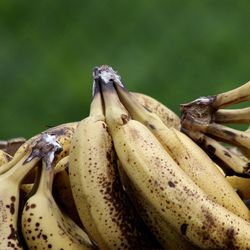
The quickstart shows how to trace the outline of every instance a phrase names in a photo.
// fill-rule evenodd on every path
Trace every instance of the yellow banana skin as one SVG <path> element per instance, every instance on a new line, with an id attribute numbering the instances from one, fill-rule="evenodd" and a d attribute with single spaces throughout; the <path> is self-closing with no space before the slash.
<path id="1" fill-rule="evenodd" d="M 71 249 L 73 250 L 92 249 L 95 248 L 85 232 L 80 228 L 64 213 L 59 209 L 53 197 L 51 192 L 53 180 L 53 169 L 47 167 L 47 166 L 43 161 L 42 171 L 38 187 L 34 194 L 29 198 L 23 208 L 21 222 L 23 235 L 29 249 Z"/>
<path id="2" fill-rule="evenodd" d="M 6 151 L 0 150 L 0 167 L 5 164 L 9 162 L 12 158 L 12 156 L 5 152 Z"/>
<path id="3" fill-rule="evenodd" d="M 116 89 L 123 104 L 127 109 L 132 117 L 147 126 L 147 127 L 155 136 L 175 161 L 185 172 L 200 188 L 206 192 L 211 199 L 223 206 L 244 219 L 249 220 L 249 210 L 242 200 L 221 174 L 214 163 L 203 150 L 186 135 L 180 131 L 172 127 L 172 128 L 166 126 L 157 115 L 149 112 L 140 105 L 132 95 L 119 85 L 116 85 Z"/>
<path id="4" fill-rule="evenodd" d="M 0 190 L 0 219 L 1 217 L 0 226 L 0 249 L 23 249 L 19 238 L 17 226 L 18 215 L 19 205 L 19 191 L 20 185 L 23 179 L 31 169 L 35 167 L 39 160 L 46 154 L 48 149 L 55 153 L 57 149 L 51 142 L 53 137 L 48 138 L 45 134 L 39 141 L 33 145 L 27 148 L 27 150 L 23 157 L 12 167 L 7 171 L 0 176 L 1 189 Z M 47 139 L 51 139 L 50 141 Z"/>
<path id="5" fill-rule="evenodd" d="M 162 220 L 162 217 L 150 203 L 146 200 L 141 197 L 135 187 L 130 181 L 122 167 L 120 163 L 118 163 L 121 180 L 125 190 L 129 195 L 132 201 L 135 205 L 141 216 L 154 234 L 163 247 L 163 249 L 174 250 L 195 250 L 200 248 L 194 246 L 172 227 L 172 225 L 164 220 Z"/>
<path id="6" fill-rule="evenodd" d="M 171 110 L 163 104 L 152 97 L 141 93 L 135 92 L 131 92 L 132 94 L 136 99 L 144 108 L 150 112 L 155 113 L 163 122 L 167 127 L 173 127 L 177 129 L 180 129 L 180 118 Z"/>
<path id="7" fill-rule="evenodd" d="M 237 192 L 243 200 L 249 200 L 250 198 L 250 180 L 249 178 L 245 178 L 236 176 L 227 176 L 226 179 L 230 184 Z"/>
<path id="8" fill-rule="evenodd" d="M 70 181 L 75 201 L 80 217 L 85 228 L 90 237 L 95 241 L 100 249 L 152 249 L 159 248 L 158 244 L 153 245 L 150 241 L 155 239 L 141 226 L 138 226 L 140 220 L 133 210 L 122 189 L 115 164 L 115 154 L 113 148 L 113 143 L 103 116 L 101 95 L 96 84 L 94 87 L 95 91 L 95 95 L 91 104 L 90 116 L 80 121 L 72 139 L 71 148 L 69 156 L 69 171 Z"/>
<path id="9" fill-rule="evenodd" d="M 40 139 L 43 134 L 46 133 L 46 134 L 55 136 L 58 143 L 61 145 L 62 149 L 61 153 L 59 153 L 56 157 L 56 161 L 58 161 L 64 157 L 68 155 L 70 146 L 71 139 L 76 127 L 77 127 L 78 122 L 72 122 L 64 124 L 63 124 L 50 128 L 35 136 L 26 141 L 17 151 L 14 156 L 17 156 L 22 153 L 26 146 L 30 144 L 31 144 Z"/>
<path id="10" fill-rule="evenodd" d="M 69 160 L 69 156 L 66 156 L 59 161 L 55 167 L 55 177 L 54 177 L 52 193 L 55 200 L 60 208 L 61 209 L 80 227 L 83 229 L 84 228 L 82 224 L 75 204 L 72 191 L 68 172 Z"/>
<path id="11" fill-rule="evenodd" d="M 246 249 L 250 248 L 250 224 L 223 207 L 212 201 L 187 175 L 175 162 L 167 153 L 165 149 L 147 128 L 142 124 L 134 120 L 131 120 L 124 108 L 119 105 L 119 101 L 114 97 L 115 93 L 114 89 L 110 86 L 110 82 L 106 82 L 102 84 L 105 103 L 105 110 L 106 120 L 111 133 L 116 151 L 122 166 L 128 177 L 135 187 L 139 195 L 155 208 L 157 212 L 161 214 L 163 220 L 169 223 L 180 233 L 186 238 L 199 247 L 205 249 Z"/>

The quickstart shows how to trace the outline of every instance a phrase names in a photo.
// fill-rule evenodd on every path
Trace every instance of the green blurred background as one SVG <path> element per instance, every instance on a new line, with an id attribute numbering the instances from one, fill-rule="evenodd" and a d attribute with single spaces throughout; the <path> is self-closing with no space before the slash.
<path id="1" fill-rule="evenodd" d="M 249 63 L 250 59 L 250 34 L 249 29 L 250 1 L 238 0 L 189 0 L 185 1 L 169 0 L 120 1 L 102 0 L 83 1 L 49 0 L 40 1 L 16 0 L 1 0 L 0 5 L 0 87 L 1 99 L 0 112 L 1 116 L 0 139 L 7 139 L 20 136 L 30 137 L 42 131 L 48 126 L 79 120 L 87 115 L 91 98 L 92 70 L 95 65 L 108 64 L 120 73 L 128 89 L 145 93 L 158 99 L 179 114 L 179 104 L 190 101 L 202 95 L 216 94 L 236 87 L 250 79 Z"/>

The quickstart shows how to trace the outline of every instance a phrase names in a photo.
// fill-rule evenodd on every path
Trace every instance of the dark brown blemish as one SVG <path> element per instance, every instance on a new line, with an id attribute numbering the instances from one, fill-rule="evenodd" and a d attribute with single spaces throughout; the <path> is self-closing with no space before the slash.
<path id="1" fill-rule="evenodd" d="M 31 208 L 35 208 L 36 207 L 36 203 L 35 205 L 34 203 L 30 205 Z"/>
<path id="2" fill-rule="evenodd" d="M 188 224 L 184 223 L 183 223 L 180 228 L 182 235 L 186 235 L 186 231 L 187 231 Z"/>
<path id="3" fill-rule="evenodd" d="M 128 115 L 123 114 L 121 115 L 121 119 L 124 125 L 125 124 L 129 121 L 129 119 Z"/>
<path id="4" fill-rule="evenodd" d="M 231 158 L 231 156 L 229 152 L 225 151 L 224 150 L 224 155 Z"/>
<path id="5" fill-rule="evenodd" d="M 230 131 L 225 129 L 224 131 L 223 129 L 223 133 L 229 136 L 233 139 L 234 139 L 236 135 L 235 134 L 234 132 Z"/>
<path id="6" fill-rule="evenodd" d="M 155 130 L 156 129 L 154 125 L 149 123 L 148 125 L 150 129 Z"/>
<path id="7" fill-rule="evenodd" d="M 176 185 L 171 181 L 168 182 L 169 187 L 174 188 Z"/>
<path id="8" fill-rule="evenodd" d="M 225 245 L 226 243 L 227 249 L 235 249 L 235 243 L 234 245 L 235 237 L 235 230 L 232 228 L 230 228 L 226 230 L 226 238 L 227 236 L 226 240 Z"/>
<path id="9" fill-rule="evenodd" d="M 17 201 L 16 200 L 15 196 L 11 196 L 11 201 L 13 202 Z"/>
<path id="10" fill-rule="evenodd" d="M 215 153 L 216 149 L 211 145 L 207 145 L 207 148 L 209 151 L 210 152 L 213 154 Z"/>
<path id="11" fill-rule="evenodd" d="M 17 240 L 17 232 L 14 228 L 12 224 L 9 225 L 11 231 L 9 237 L 8 235 L 8 239 L 13 240 L 15 240 L 13 241 Z"/>
<path id="12" fill-rule="evenodd" d="M 106 156 L 107 159 L 110 163 L 111 159 L 111 155 L 110 151 L 107 151 Z"/>

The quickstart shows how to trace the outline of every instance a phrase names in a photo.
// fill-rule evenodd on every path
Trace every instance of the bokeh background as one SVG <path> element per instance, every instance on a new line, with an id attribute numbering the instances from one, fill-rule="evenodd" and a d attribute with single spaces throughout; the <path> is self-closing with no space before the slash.
<path id="1" fill-rule="evenodd" d="M 200 96 L 219 93 L 241 85 L 250 79 L 250 34 L 249 29 L 250 1 L 244 0 L 160 0 L 156 1 L 148 0 L 135 1 L 131 0 L 122 1 L 102 0 L 83 1 L 49 0 L 38 1 L 18 0 L 1 0 L 0 5 L 0 92 L 1 96 L 0 115 L 0 139 L 7 139 L 20 136 L 29 137 L 41 132 L 48 126 L 79 120 L 87 115 L 91 98 L 92 70 L 95 65 L 108 64 L 119 72 L 128 89 L 145 93 L 158 99 L 179 114 L 179 104 L 190 101 Z"/>

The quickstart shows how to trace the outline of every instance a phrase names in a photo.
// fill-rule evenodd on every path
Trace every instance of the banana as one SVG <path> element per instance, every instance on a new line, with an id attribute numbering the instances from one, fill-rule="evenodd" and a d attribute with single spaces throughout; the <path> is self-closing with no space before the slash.
<path id="1" fill-rule="evenodd" d="M 44 134 L 39 141 L 29 147 L 23 157 L 19 161 L 7 171 L 0 175 L 0 216 L 1 220 L 0 227 L 0 249 L 23 249 L 20 242 L 19 237 L 17 226 L 18 213 L 19 205 L 19 190 L 20 184 L 25 176 L 38 162 L 47 152 L 49 149 L 53 154 L 59 150 L 59 145 L 54 141 L 54 137 Z"/>
<path id="2" fill-rule="evenodd" d="M 5 164 L 9 162 L 12 158 L 12 156 L 5 152 L 6 151 L 0 150 L 0 167 Z"/>
<path id="3" fill-rule="evenodd" d="M 235 104 L 250 100 L 250 81 L 248 81 L 248 82 L 239 87 L 229 91 L 213 96 L 207 97 L 214 100 L 212 102 L 212 107 L 215 109 L 217 109 L 229 106 Z"/>
<path id="4" fill-rule="evenodd" d="M 163 104 L 157 100 L 152 97 L 141 93 L 135 92 L 131 92 L 136 99 L 144 108 L 150 112 L 154 113 L 158 116 L 160 117 L 160 118 L 167 127 L 173 127 L 177 129 L 180 129 L 180 118 L 171 110 Z"/>
<path id="5" fill-rule="evenodd" d="M 56 164 L 54 171 L 55 171 L 55 175 L 53 183 L 53 187 L 52 192 L 53 196 L 59 207 L 61 209 L 79 226 L 84 229 L 79 216 L 74 200 L 70 184 L 68 169 L 69 162 L 68 161 L 69 156 L 67 156 L 63 158 Z"/>
<path id="6" fill-rule="evenodd" d="M 53 158 L 50 158 L 49 161 L 43 161 L 39 183 L 36 191 L 29 198 L 25 204 L 22 213 L 21 224 L 23 236 L 29 249 L 70 249 L 74 250 L 83 249 L 93 249 L 93 245 L 86 233 L 81 229 L 62 211 L 58 207 L 52 195 L 52 191 L 54 172 L 52 164 Z"/>
<path id="7" fill-rule="evenodd" d="M 134 198 L 143 199 L 149 204 L 161 215 L 161 219 L 172 225 L 174 229 L 200 248 L 207 249 L 246 249 L 250 248 L 250 224 L 246 221 L 210 199 L 188 176 L 169 155 L 160 143 L 155 137 L 142 123 L 131 119 L 124 107 L 121 105 L 113 86 L 113 81 L 117 84 L 121 84 L 120 77 L 116 75 L 112 69 L 106 66 L 98 68 L 99 73 L 94 76 L 102 83 L 102 92 L 104 97 L 106 121 L 114 142 L 115 149 L 122 166 L 130 181 L 137 191 Z"/>
<path id="8" fill-rule="evenodd" d="M 33 143 L 41 138 L 41 136 L 45 133 L 49 135 L 52 135 L 56 137 L 56 139 L 61 146 L 62 148 L 62 152 L 57 155 L 55 160 L 58 161 L 64 157 L 68 155 L 71 139 L 75 129 L 77 126 L 78 122 L 71 122 L 69 123 L 63 124 L 53 127 L 50 128 L 33 137 L 28 140 L 19 148 L 15 154 L 15 156 L 17 156 L 22 153 L 25 148 L 28 144 Z"/>
<path id="9" fill-rule="evenodd" d="M 0 140 L 0 149 L 4 151 L 10 155 L 13 156 L 18 149 L 26 140 L 26 139 L 22 137 L 17 137 L 19 138 L 14 138 L 7 140 Z"/>
<path id="10" fill-rule="evenodd" d="M 250 161 L 250 149 L 244 147 L 240 147 L 239 149 L 245 157 L 247 157 Z M 249 134 L 250 136 L 250 126 L 245 132 Z"/>
<path id="11" fill-rule="evenodd" d="M 128 194 L 131 200 L 136 207 L 137 210 L 145 221 L 151 230 L 155 235 L 163 247 L 163 249 L 174 250 L 190 250 L 201 249 L 196 247 L 188 241 L 180 234 L 173 228 L 171 224 L 162 219 L 161 215 L 157 212 L 155 208 L 139 195 L 136 189 L 129 180 L 129 179 L 122 167 L 120 162 L 118 160 L 118 165 L 119 173 L 124 189 Z"/>
<path id="12" fill-rule="evenodd" d="M 28 148 L 29 150 L 30 145 L 26 144 L 23 148 L 22 152 L 19 152 L 21 153 L 13 157 L 11 157 L 11 160 L 2 165 L 1 164 L 0 171 L 0 175 L 6 172 L 18 163 L 27 152 Z"/>
<path id="13" fill-rule="evenodd" d="M 249 178 L 245 178 L 236 176 L 227 176 L 226 179 L 230 184 L 237 192 L 243 200 L 249 200 L 250 198 L 250 180 Z"/>
<path id="14" fill-rule="evenodd" d="M 160 248 L 159 245 L 136 213 L 124 192 L 118 176 L 116 163 L 115 153 L 113 149 L 113 143 L 107 127 L 103 113 L 102 101 L 99 89 L 99 85 L 94 83 L 93 86 L 93 98 L 90 109 L 90 115 L 86 118 L 79 122 L 72 139 L 69 157 L 69 176 L 73 194 L 79 215 L 85 228 L 91 239 L 95 241 L 100 249 L 153 249 Z"/>
<path id="15" fill-rule="evenodd" d="M 246 107 L 248 108 L 236 109 L 220 109 L 216 111 L 214 115 L 214 119 L 216 123 L 237 123 L 250 124 L 250 107 Z"/>
<path id="16" fill-rule="evenodd" d="M 245 219 L 249 219 L 249 211 L 247 207 L 234 190 L 228 183 L 222 175 L 214 163 L 203 150 L 186 135 L 177 129 L 165 126 L 165 125 L 158 116 L 144 109 L 130 93 L 123 87 L 117 84 L 116 88 L 121 101 L 132 117 L 132 118 L 137 120 L 146 126 L 151 131 L 174 160 L 197 185 L 207 193 L 209 197 L 234 213 Z"/>

